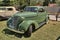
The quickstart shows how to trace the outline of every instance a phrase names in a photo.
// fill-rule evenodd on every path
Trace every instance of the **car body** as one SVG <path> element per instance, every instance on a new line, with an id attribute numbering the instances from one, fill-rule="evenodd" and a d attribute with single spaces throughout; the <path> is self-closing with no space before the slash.
<path id="1" fill-rule="evenodd" d="M 48 19 L 48 16 L 46 11 L 45 11 L 43 6 L 28 6 L 26 7 L 25 7 L 23 12 L 18 12 L 10 18 L 8 19 L 7 24 L 9 30 L 14 31 L 20 33 L 27 33 L 27 35 L 31 35 L 31 32 L 36 29 L 38 28 L 45 23 L 47 23 Z"/>
<path id="2" fill-rule="evenodd" d="M 5 19 L 7 19 L 17 12 L 19 12 L 14 8 L 16 7 L 10 6 L 0 6 L 0 20 Z"/>

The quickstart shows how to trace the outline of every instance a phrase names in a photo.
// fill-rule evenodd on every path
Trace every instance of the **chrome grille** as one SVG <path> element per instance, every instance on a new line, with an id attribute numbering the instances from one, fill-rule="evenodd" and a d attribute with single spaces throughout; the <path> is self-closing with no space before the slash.
<path id="1" fill-rule="evenodd" d="M 21 17 L 17 16 L 14 16 L 14 18 L 13 16 L 9 25 L 10 28 L 14 29 L 18 29 L 18 24 L 21 23 L 22 19 L 21 21 Z"/>

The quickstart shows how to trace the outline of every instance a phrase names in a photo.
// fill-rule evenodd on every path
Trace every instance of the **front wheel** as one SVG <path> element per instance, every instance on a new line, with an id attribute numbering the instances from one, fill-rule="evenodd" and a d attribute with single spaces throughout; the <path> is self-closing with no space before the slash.
<path id="1" fill-rule="evenodd" d="M 25 33 L 26 36 L 29 37 L 31 36 L 32 30 L 32 25 L 30 25 L 28 29 Z"/>

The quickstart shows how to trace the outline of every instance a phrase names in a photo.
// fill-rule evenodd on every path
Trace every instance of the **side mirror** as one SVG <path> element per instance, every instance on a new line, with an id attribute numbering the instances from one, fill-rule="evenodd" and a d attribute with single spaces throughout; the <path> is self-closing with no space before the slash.
<path id="1" fill-rule="evenodd" d="M 37 11 L 39 12 L 43 12 L 46 11 L 42 8 L 41 8 Z"/>
<path id="2" fill-rule="evenodd" d="M 38 10 L 38 12 L 44 12 L 44 10 Z"/>

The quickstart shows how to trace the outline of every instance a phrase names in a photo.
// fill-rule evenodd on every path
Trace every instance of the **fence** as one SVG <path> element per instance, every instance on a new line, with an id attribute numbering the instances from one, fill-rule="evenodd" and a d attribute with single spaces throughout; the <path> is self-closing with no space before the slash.
<path id="1" fill-rule="evenodd" d="M 51 20 L 53 20 L 60 21 L 60 7 L 47 7 L 45 9 L 48 13 L 50 21 Z"/>

